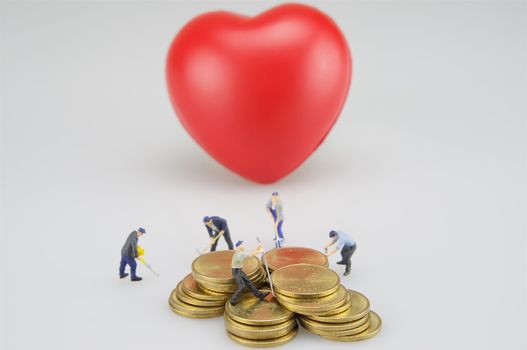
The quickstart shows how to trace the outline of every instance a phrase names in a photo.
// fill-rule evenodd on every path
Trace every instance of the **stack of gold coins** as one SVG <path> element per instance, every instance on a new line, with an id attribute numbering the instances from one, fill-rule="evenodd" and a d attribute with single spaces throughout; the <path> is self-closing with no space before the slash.
<path id="1" fill-rule="evenodd" d="M 192 275 L 199 285 L 206 290 L 218 293 L 227 294 L 233 294 L 237 289 L 237 285 L 232 275 L 231 261 L 234 251 L 230 250 L 213 252 L 202 255 L 195 259 L 192 264 Z M 260 286 L 266 278 L 266 274 L 259 259 L 252 256 L 244 259 L 243 270 L 256 287 Z"/>
<path id="2" fill-rule="evenodd" d="M 195 280 L 191 274 L 188 274 L 183 280 L 179 282 L 177 286 L 170 295 L 169 300 L 169 305 L 172 310 L 179 315 L 191 318 L 209 318 L 221 316 L 224 312 L 224 306 L 226 301 L 229 297 L 229 294 L 216 293 L 203 289 Z"/>
<path id="3" fill-rule="evenodd" d="M 379 316 L 369 309 L 370 304 L 368 299 L 363 295 L 357 292 L 348 290 L 340 284 L 339 276 L 333 271 L 325 267 L 311 264 L 297 264 L 283 267 L 275 271 L 271 274 L 276 296 L 281 305 L 298 314 L 300 323 L 306 330 L 330 340 L 343 341 L 356 341 L 371 338 L 379 332 L 381 327 L 381 320 Z"/>
<path id="4" fill-rule="evenodd" d="M 378 315 L 369 309 L 370 304 L 368 299 L 362 294 L 348 289 L 349 303 L 345 304 L 345 309 L 338 308 L 323 315 L 303 315 L 299 317 L 301 325 L 307 330 L 324 338 L 332 340 L 349 342 L 362 340 L 370 338 L 376 335 L 380 330 L 382 321 Z"/>
<path id="5" fill-rule="evenodd" d="M 273 249 L 265 253 L 264 258 L 270 270 L 273 271 L 285 266 L 302 263 L 317 265 L 328 267 L 328 258 L 322 253 L 313 249 L 302 247 L 285 247 L 281 248 Z"/>
<path id="6" fill-rule="evenodd" d="M 294 313 L 290 311 L 281 305 L 274 298 L 270 301 L 261 301 L 251 293 L 244 293 L 236 304 L 232 305 L 229 301 L 226 303 L 224 321 L 227 334 L 232 340 L 240 344 L 252 347 L 270 347 L 284 344 L 294 339 L 298 331 L 297 321 Z"/>
<path id="7" fill-rule="evenodd" d="M 342 307 L 349 302 L 349 298 L 346 288 L 340 284 L 339 276 L 333 271 L 326 267 L 312 264 L 296 264 L 282 267 L 274 271 L 271 276 L 274 287 L 276 297 L 280 303 L 293 312 L 304 315 L 322 315 Z"/>

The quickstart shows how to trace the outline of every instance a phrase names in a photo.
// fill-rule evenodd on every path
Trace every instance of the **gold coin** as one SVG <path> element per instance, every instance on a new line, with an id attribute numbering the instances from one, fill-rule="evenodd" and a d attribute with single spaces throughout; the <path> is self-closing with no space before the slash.
<path id="1" fill-rule="evenodd" d="M 370 324 L 368 328 L 364 331 L 360 333 L 354 335 L 346 336 L 342 336 L 324 335 L 323 337 L 330 340 L 345 342 L 350 342 L 363 340 L 371 338 L 379 333 L 382 326 L 382 321 L 380 317 L 375 312 L 371 311 L 369 315 L 370 320 Z"/>
<path id="2" fill-rule="evenodd" d="M 200 280 L 200 285 L 208 290 L 209 290 L 220 293 L 229 294 L 229 295 L 235 292 L 238 288 L 237 284 L 234 282 L 231 284 L 217 284 L 201 281 Z M 259 288 L 263 283 L 262 279 L 255 278 L 250 278 L 251 282 L 255 285 L 256 288 Z"/>
<path id="3" fill-rule="evenodd" d="M 230 297 L 227 295 L 207 290 L 201 287 L 197 282 L 192 276 L 192 274 L 188 274 L 181 282 L 183 292 L 188 295 L 194 298 L 202 300 L 219 301 L 225 301 Z"/>
<path id="4" fill-rule="evenodd" d="M 192 264 L 192 274 L 197 281 L 204 280 L 214 283 L 230 283 L 234 281 L 232 274 L 232 257 L 235 251 L 231 250 L 221 251 L 211 252 L 200 256 L 195 259 Z M 243 270 L 249 277 L 258 273 L 261 265 L 260 260 L 253 256 L 251 256 L 244 259 Z"/>
<path id="5" fill-rule="evenodd" d="M 312 333 L 322 336 L 336 337 L 347 336 L 358 334 L 366 330 L 370 325 L 370 320 L 367 316 L 366 322 L 354 328 L 344 330 L 334 331 L 323 330 L 319 328 L 312 326 L 312 324 L 308 323 L 306 319 L 299 319 L 301 325 L 307 330 Z"/>
<path id="6" fill-rule="evenodd" d="M 189 304 L 197 306 L 209 307 L 214 306 L 220 306 L 224 305 L 225 301 L 223 300 L 218 300 L 220 301 L 214 300 L 201 300 L 187 295 L 184 291 L 182 287 L 182 282 L 181 282 L 177 285 L 176 290 L 176 294 L 177 298 L 186 303 Z"/>
<path id="7" fill-rule="evenodd" d="M 207 314 L 222 312 L 224 311 L 224 306 L 205 307 L 192 305 L 184 302 L 177 297 L 177 290 L 175 289 L 171 294 L 169 300 L 170 305 L 174 308 L 181 311 L 186 313 Z"/>
<path id="8" fill-rule="evenodd" d="M 227 331 L 227 335 L 235 342 L 245 346 L 254 347 L 272 347 L 281 345 L 286 343 L 290 341 L 295 338 L 298 332 L 298 325 L 292 331 L 284 336 L 276 338 L 270 339 L 259 339 L 261 340 L 248 339 L 237 336 Z"/>
<path id="9" fill-rule="evenodd" d="M 170 309 L 175 313 L 181 316 L 189 318 L 200 319 L 205 319 L 210 318 L 219 317 L 223 315 L 223 312 L 219 312 L 208 314 L 198 314 L 185 312 L 178 309 L 175 309 L 170 303 L 169 305 Z"/>
<path id="10" fill-rule="evenodd" d="M 328 258 L 322 253 L 313 249 L 301 247 L 286 247 L 269 250 L 264 256 L 270 270 L 276 270 L 282 267 L 295 264 L 304 263 L 328 267 Z"/>
<path id="11" fill-rule="evenodd" d="M 285 322 L 274 325 L 266 326 L 256 326 L 246 325 L 238 322 L 229 317 L 226 312 L 224 316 L 225 329 L 231 333 L 237 336 L 247 339 L 269 339 L 284 336 L 291 332 L 294 328 L 298 326 L 295 318 L 289 320 Z"/>
<path id="12" fill-rule="evenodd" d="M 369 321 L 369 314 L 362 318 L 357 320 L 345 323 L 326 323 L 315 321 L 305 316 L 300 316 L 299 318 L 303 323 L 312 328 L 325 332 L 335 332 L 346 331 L 351 329 L 355 329 L 358 327 L 363 325 Z"/>
<path id="13" fill-rule="evenodd" d="M 348 310 L 351 306 L 351 296 L 349 292 L 348 292 L 346 296 L 346 300 L 345 303 L 340 306 L 322 314 L 321 316 L 326 316 L 333 315 L 344 312 L 344 311 Z"/>
<path id="14" fill-rule="evenodd" d="M 278 303 L 276 299 L 272 299 L 269 301 L 261 301 L 251 293 L 243 293 L 235 305 L 232 305 L 229 300 L 225 305 L 226 313 L 233 319 L 238 322 L 249 325 L 263 326 L 264 325 L 272 325 L 284 322 L 294 317 L 294 313 L 290 311 L 280 304 Z"/>
<path id="15" fill-rule="evenodd" d="M 310 315 L 309 317 L 313 320 L 328 323 L 341 323 L 350 322 L 362 318 L 368 314 L 370 305 L 369 300 L 365 296 L 358 292 L 352 290 L 348 290 L 351 296 L 351 307 L 344 312 L 333 315 L 326 316 L 320 315 Z"/>
<path id="16" fill-rule="evenodd" d="M 272 282 L 274 287 L 277 292 L 285 296 L 300 298 L 316 298 L 326 296 L 335 292 L 340 287 L 340 280 L 338 275 L 333 271 L 325 267 L 311 264 L 296 264 L 282 267 L 274 271 L 271 275 Z"/>
<path id="17" fill-rule="evenodd" d="M 282 305 L 293 312 L 305 315 L 319 315 L 335 308 L 338 308 L 346 302 L 347 295 L 347 291 L 344 286 L 340 286 L 338 290 L 334 293 L 320 298 L 295 298 L 284 296 L 275 292 L 275 296 Z"/>

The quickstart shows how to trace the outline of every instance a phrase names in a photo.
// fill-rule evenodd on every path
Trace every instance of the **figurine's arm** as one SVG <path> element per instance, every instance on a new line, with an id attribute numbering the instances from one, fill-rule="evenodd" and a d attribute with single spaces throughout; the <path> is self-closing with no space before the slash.
<path id="1" fill-rule="evenodd" d="M 254 256 L 258 254 L 263 252 L 263 248 L 262 244 L 260 244 L 249 254 L 252 256 Z"/>
<path id="2" fill-rule="evenodd" d="M 136 258 L 138 257 L 137 246 L 137 241 L 136 239 L 132 239 L 132 241 L 130 242 L 132 250 L 133 257 Z"/>
<path id="3" fill-rule="evenodd" d="M 208 232 L 210 238 L 213 238 L 213 235 L 212 230 L 209 226 L 205 225 L 206 228 Z"/>
<path id="4" fill-rule="evenodd" d="M 326 247 L 325 249 L 326 253 L 324 254 L 328 257 L 332 255 L 338 251 L 338 250 L 336 247 L 334 248 L 330 251 L 328 252 Z"/>
<path id="5" fill-rule="evenodd" d="M 212 242 L 214 243 L 216 241 L 223 235 L 225 231 L 223 230 L 221 230 L 217 235 L 212 238 Z"/>
<path id="6" fill-rule="evenodd" d="M 324 249 L 325 250 L 336 243 L 336 240 L 332 240 L 334 239 L 331 240 L 323 247 Z"/>

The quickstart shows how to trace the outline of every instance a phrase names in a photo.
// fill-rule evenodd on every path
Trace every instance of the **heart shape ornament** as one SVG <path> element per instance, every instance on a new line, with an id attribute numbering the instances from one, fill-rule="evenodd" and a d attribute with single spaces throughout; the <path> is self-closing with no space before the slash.
<path id="1" fill-rule="evenodd" d="M 292 172 L 320 145 L 337 119 L 346 99 L 351 79 L 351 56 L 345 37 L 331 18 L 313 7 L 297 4 L 285 4 L 273 8 L 254 17 L 249 17 L 222 11 L 205 13 L 188 22 L 177 34 L 169 49 L 166 65 L 166 74 L 169 96 L 179 119 L 192 138 L 212 157 L 229 169 L 246 178 L 259 183 L 272 183 Z"/>

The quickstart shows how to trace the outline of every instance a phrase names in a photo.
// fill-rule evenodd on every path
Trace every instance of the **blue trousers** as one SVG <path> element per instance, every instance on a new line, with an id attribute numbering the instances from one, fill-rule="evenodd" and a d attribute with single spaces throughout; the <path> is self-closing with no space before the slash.
<path id="1" fill-rule="evenodd" d="M 137 277 L 136 274 L 136 270 L 137 264 L 134 258 L 129 256 L 122 256 L 120 263 L 119 273 L 121 277 L 125 272 L 126 265 L 130 265 L 131 278 L 133 279 Z"/>
<path id="2" fill-rule="evenodd" d="M 283 221 L 282 219 L 278 224 L 277 227 L 278 238 L 283 239 L 282 225 Z M 275 224 L 277 219 L 276 210 L 271 209 L 271 212 L 275 222 Z"/>

